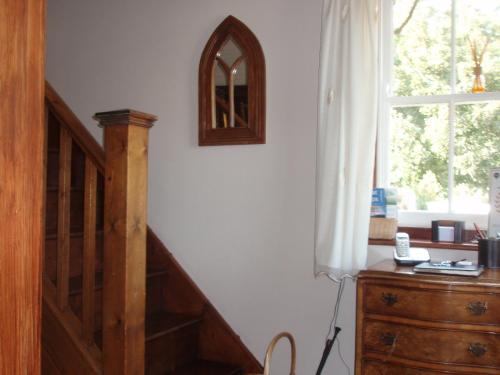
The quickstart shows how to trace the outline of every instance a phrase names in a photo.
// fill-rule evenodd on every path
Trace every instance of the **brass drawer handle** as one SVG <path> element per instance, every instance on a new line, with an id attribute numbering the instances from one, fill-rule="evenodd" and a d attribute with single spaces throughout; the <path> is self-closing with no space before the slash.
<path id="1" fill-rule="evenodd" d="M 392 306 L 396 303 L 398 302 L 398 297 L 396 294 L 388 293 L 382 293 L 382 297 L 381 298 L 384 303 L 388 306 Z"/>
<path id="2" fill-rule="evenodd" d="M 379 338 L 382 344 L 389 346 L 395 345 L 394 344 L 396 340 L 396 335 L 395 335 L 392 333 L 386 333 L 388 332 L 380 334 Z"/>
<path id="3" fill-rule="evenodd" d="M 468 350 L 470 353 L 476 357 L 482 357 L 487 351 L 487 346 L 479 343 L 473 343 L 475 344 L 470 344 Z"/>
<path id="4" fill-rule="evenodd" d="M 467 307 L 467 308 L 470 312 L 472 314 L 477 316 L 485 314 L 487 310 L 487 304 L 486 302 L 482 302 L 479 301 L 475 302 L 470 302 Z"/>

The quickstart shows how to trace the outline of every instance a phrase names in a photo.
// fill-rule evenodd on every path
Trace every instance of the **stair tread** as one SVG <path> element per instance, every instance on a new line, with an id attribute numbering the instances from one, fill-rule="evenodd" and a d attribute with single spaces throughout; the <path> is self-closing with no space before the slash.
<path id="1" fill-rule="evenodd" d="M 235 365 L 231 365 L 220 363 L 201 360 L 197 360 L 197 361 L 189 363 L 189 364 L 173 371 L 167 373 L 164 375 L 238 375 L 242 374 L 241 368 Z"/>
<path id="2" fill-rule="evenodd" d="M 70 238 L 78 238 L 82 237 L 83 239 L 83 233 L 80 228 L 80 230 L 75 230 L 72 229 L 71 233 L 70 231 Z M 46 232 L 45 239 L 46 240 L 53 240 L 57 239 L 58 234 L 56 232 L 48 231 L 50 232 Z M 96 236 L 101 236 L 103 235 L 103 231 L 101 230 L 96 230 Z"/>
<path id="3" fill-rule="evenodd" d="M 197 316 L 181 314 L 177 314 L 166 312 L 157 312 L 146 317 L 146 342 L 153 340 L 164 335 L 200 322 L 203 318 L 201 316 Z"/>
<path id="4" fill-rule="evenodd" d="M 202 316 L 196 316 L 164 312 L 158 312 L 147 315 L 145 319 L 145 329 L 146 343 L 160 337 L 197 323 L 198 323 L 202 320 Z M 102 347 L 102 331 L 100 330 L 95 332 L 94 338 L 98 347 Z"/>
<path id="5" fill-rule="evenodd" d="M 69 294 L 71 295 L 80 294 L 82 291 L 82 275 L 78 275 L 70 278 L 69 285 Z M 168 272 L 166 269 L 162 269 L 148 268 L 146 272 L 146 277 L 151 278 L 168 274 Z M 102 289 L 103 275 L 102 271 L 97 273 L 96 271 L 95 290 L 99 290 Z"/>

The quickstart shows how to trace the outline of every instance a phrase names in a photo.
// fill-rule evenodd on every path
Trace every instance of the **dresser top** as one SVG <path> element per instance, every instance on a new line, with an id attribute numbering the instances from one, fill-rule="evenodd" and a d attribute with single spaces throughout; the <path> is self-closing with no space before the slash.
<path id="1" fill-rule="evenodd" d="M 375 277 L 380 278 L 409 278 L 417 280 L 436 282 L 440 283 L 477 285 L 492 286 L 500 287 L 500 269 L 485 269 L 483 273 L 478 277 L 449 275 L 433 274 L 415 273 L 412 266 L 399 266 L 392 260 L 388 259 L 374 265 L 359 273 L 359 278 Z"/>

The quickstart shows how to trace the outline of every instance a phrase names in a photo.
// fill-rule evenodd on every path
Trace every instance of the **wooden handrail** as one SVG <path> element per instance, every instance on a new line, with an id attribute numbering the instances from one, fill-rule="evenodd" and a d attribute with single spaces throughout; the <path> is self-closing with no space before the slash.
<path id="1" fill-rule="evenodd" d="M 216 104 L 221 107 L 221 109 L 227 113 L 231 112 L 230 111 L 230 109 L 226 101 L 217 96 L 216 97 Z M 248 127 L 248 123 L 236 113 L 234 113 L 235 122 L 239 124 L 241 128 L 242 127 Z"/>
<path id="2" fill-rule="evenodd" d="M 93 137 L 69 107 L 53 88 L 47 80 L 45 83 L 45 93 L 46 103 L 54 116 L 58 119 L 61 124 L 70 131 L 72 138 L 80 147 L 89 158 L 94 161 L 97 168 L 101 173 L 104 173 L 104 151 L 102 146 L 97 143 Z"/>

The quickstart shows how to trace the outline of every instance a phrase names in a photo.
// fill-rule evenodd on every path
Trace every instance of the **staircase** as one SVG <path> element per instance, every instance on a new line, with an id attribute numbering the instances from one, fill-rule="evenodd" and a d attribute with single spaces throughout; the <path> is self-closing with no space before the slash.
<path id="1" fill-rule="evenodd" d="M 46 83 L 46 215 L 46 234 L 43 273 L 42 374 L 111 374 L 232 375 L 262 372 L 262 367 L 152 231 L 141 224 L 141 217 L 145 215 L 145 197 L 138 197 L 141 191 L 147 191 L 147 129 L 156 119 L 152 116 L 132 111 L 118 111 L 95 115 L 106 131 L 106 152 L 101 148 L 49 84 Z M 121 225 L 121 216 L 131 214 L 136 223 Z"/>

